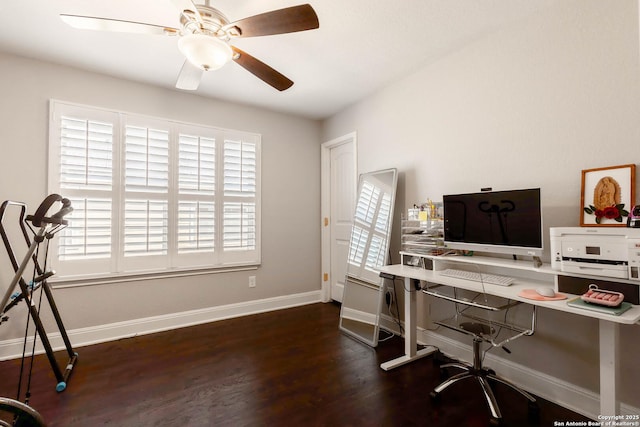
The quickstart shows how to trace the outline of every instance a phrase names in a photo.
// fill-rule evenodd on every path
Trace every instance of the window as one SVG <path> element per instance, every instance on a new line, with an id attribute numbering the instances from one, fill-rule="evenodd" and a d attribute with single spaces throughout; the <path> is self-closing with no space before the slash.
<path id="1" fill-rule="evenodd" d="M 58 260 L 56 265 L 59 277 L 95 275 L 100 276 L 187 269 L 253 265 L 260 264 L 260 136 L 255 134 L 193 125 L 51 101 L 49 168 L 49 191 L 71 199 L 74 212 L 68 216 L 69 226 L 61 232 L 52 249 Z"/>

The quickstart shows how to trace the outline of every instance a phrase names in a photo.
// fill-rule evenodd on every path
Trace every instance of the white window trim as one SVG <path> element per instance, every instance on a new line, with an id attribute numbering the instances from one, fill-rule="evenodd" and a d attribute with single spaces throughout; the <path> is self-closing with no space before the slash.
<path id="1" fill-rule="evenodd" d="M 60 188 L 59 178 L 60 168 L 60 119 L 63 114 L 94 120 L 102 120 L 114 124 L 113 176 L 112 257 L 102 259 L 63 261 L 58 259 L 58 246 L 55 238 L 50 248 L 57 272 L 58 281 L 75 281 L 79 279 L 104 279 L 145 275 L 172 275 L 203 270 L 212 271 L 219 269 L 226 271 L 235 268 L 243 269 L 260 265 L 261 259 L 261 136 L 254 133 L 225 129 L 110 110 L 55 100 L 50 100 L 48 192 L 60 194 L 64 197 L 78 196 L 88 191 Z M 149 127 L 157 125 L 169 131 L 169 193 L 167 198 L 169 207 L 168 226 L 169 246 L 167 256 L 124 257 L 123 253 L 124 231 L 124 142 L 124 133 L 127 124 Z M 195 135 L 216 139 L 215 183 L 216 189 L 212 199 L 215 204 L 215 236 L 216 246 L 214 252 L 198 253 L 177 253 L 178 164 L 178 133 Z M 222 251 L 222 221 L 225 198 L 223 187 L 223 146 L 225 140 L 238 139 L 255 145 L 256 154 L 256 183 L 255 196 L 251 200 L 255 205 L 255 249 L 243 251 Z"/>

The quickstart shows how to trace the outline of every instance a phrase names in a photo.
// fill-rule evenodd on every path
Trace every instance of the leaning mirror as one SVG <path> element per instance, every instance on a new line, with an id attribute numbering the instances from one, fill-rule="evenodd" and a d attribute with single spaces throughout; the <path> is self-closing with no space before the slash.
<path id="1" fill-rule="evenodd" d="M 380 267 L 387 264 L 397 181 L 397 169 L 387 169 L 379 171 L 361 174 L 359 178 L 356 205 L 350 241 L 347 264 L 347 271 L 340 317 L 340 330 L 374 347 L 377 346 L 378 340 L 380 312 L 382 305 L 383 295 L 382 280 L 379 276 Z"/>

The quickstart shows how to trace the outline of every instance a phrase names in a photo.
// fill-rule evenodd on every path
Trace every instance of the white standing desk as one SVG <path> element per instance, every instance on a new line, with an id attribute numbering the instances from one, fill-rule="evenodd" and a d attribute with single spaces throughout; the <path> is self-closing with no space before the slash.
<path id="1" fill-rule="evenodd" d="M 640 320 L 640 306 L 635 306 L 618 316 L 574 307 L 567 305 L 567 300 L 553 301 L 540 301 L 528 299 L 518 296 L 521 290 L 545 286 L 554 287 L 555 275 L 562 274 L 545 266 L 536 268 L 529 262 L 479 257 L 470 257 L 448 256 L 434 257 L 422 256 L 433 260 L 434 270 L 397 264 L 382 267 L 380 271 L 404 279 L 405 335 L 405 355 L 381 364 L 382 369 L 389 370 L 426 356 L 437 350 L 431 346 L 417 351 L 416 298 L 418 292 L 412 282 L 417 280 L 475 291 L 481 291 L 481 283 L 443 276 L 437 272 L 452 263 L 468 263 L 481 266 L 507 270 L 502 274 L 516 278 L 511 286 L 503 286 L 484 284 L 484 291 L 489 294 L 551 309 L 597 319 L 599 320 L 600 391 L 600 415 L 620 415 L 617 396 L 619 332 L 619 324 L 637 324 Z M 524 277 L 518 277 L 520 271 Z"/>

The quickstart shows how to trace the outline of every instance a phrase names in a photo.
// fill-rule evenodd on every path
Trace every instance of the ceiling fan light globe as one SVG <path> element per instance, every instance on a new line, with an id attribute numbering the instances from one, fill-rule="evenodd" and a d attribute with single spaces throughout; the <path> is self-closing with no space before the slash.
<path id="1" fill-rule="evenodd" d="M 201 34 L 189 34 L 180 38 L 178 45 L 179 49 L 189 62 L 205 71 L 218 69 L 225 65 L 232 57 L 233 53 L 231 48 L 227 43 L 212 36 Z"/>

